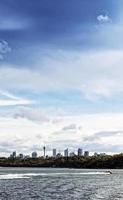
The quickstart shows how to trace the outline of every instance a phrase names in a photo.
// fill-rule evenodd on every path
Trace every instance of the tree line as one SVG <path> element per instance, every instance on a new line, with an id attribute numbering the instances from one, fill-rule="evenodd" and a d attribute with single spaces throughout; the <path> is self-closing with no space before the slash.
<path id="1" fill-rule="evenodd" d="M 3 167 L 47 167 L 66 168 L 82 168 L 95 169 L 99 168 L 102 169 L 106 169 L 110 168 L 115 169 L 122 169 L 123 167 L 123 153 L 115 155 L 96 156 L 90 156 L 86 157 L 82 156 L 64 157 L 57 158 L 49 157 L 45 158 L 41 157 L 37 158 L 31 158 L 21 159 L 17 157 L 18 158 L 0 158 L 0 166 Z"/>

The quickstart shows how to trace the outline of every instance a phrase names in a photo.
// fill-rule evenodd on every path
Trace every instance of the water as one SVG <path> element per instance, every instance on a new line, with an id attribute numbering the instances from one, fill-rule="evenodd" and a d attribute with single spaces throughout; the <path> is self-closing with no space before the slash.
<path id="1" fill-rule="evenodd" d="M 98 170 L 68 169 L 64 169 L 28 168 L 0 168 L 0 200 L 32 200 L 30 199 L 37 200 L 103 200 L 101 199 L 108 200 L 123 200 L 123 170 L 112 170 L 113 174 L 111 175 L 105 173 L 105 170 Z"/>

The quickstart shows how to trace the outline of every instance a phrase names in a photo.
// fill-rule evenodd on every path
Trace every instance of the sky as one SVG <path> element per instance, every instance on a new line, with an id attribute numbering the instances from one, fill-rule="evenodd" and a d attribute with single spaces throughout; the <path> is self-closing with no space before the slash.
<path id="1" fill-rule="evenodd" d="M 116 0 L 51 0 L 1 0 L 0 3 L 0 156 L 7 156 L 15 150 L 19 153 L 29 154 L 34 151 L 38 151 L 38 155 L 42 155 L 43 146 L 45 145 L 47 152 L 51 152 L 53 148 L 57 148 L 57 152 L 61 152 L 68 147 L 70 151 L 74 151 L 78 148 L 92 152 L 118 153 L 123 152 L 123 67 L 123 0 Z"/>

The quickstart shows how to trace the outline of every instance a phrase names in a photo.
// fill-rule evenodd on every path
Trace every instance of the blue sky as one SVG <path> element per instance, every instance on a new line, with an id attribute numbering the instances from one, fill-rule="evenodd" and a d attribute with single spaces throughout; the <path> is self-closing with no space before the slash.
<path id="1" fill-rule="evenodd" d="M 122 103 L 123 93 L 123 81 L 122 77 L 123 71 L 123 44 L 122 40 L 123 30 L 123 0 L 76 0 L 36 0 L 38 1 L 30 0 L 1 0 L 0 5 L 0 109 L 1 113 L 0 118 L 0 131 L 5 137 L 0 141 L 1 147 L 1 154 L 5 154 L 6 144 L 8 148 L 7 153 L 13 150 L 22 151 L 27 153 L 33 150 L 33 141 L 35 141 L 35 149 L 40 152 L 38 146 L 46 144 L 50 150 L 54 145 L 59 147 L 58 143 L 61 141 L 61 149 L 68 147 L 84 147 L 92 151 L 102 151 L 104 145 L 104 151 L 111 152 L 121 151 L 122 124 L 121 120 L 123 113 L 123 107 Z M 90 146 L 89 134 L 93 138 L 97 136 L 101 131 L 101 136 L 97 138 L 97 141 L 93 140 Z M 73 123 L 75 128 L 71 133 L 71 130 L 63 131 L 66 126 L 70 127 Z M 111 139 L 115 141 L 117 136 L 119 143 L 110 143 Z M 113 133 L 106 136 L 103 141 L 103 133 L 109 133 Z M 76 127 L 84 127 L 84 132 Z M 40 145 L 38 137 L 42 139 L 42 143 Z M 72 141 L 68 142 L 70 133 Z M 85 145 L 84 137 L 88 138 Z M 85 119 L 89 122 L 86 127 Z M 31 138 L 27 145 L 28 138 Z M 9 143 L 11 137 L 12 143 Z M 17 144 L 15 146 L 15 137 Z M 25 126 L 21 126 L 24 122 Z M 115 136 L 114 132 L 118 133 Z M 66 138 L 66 143 L 63 139 Z"/>

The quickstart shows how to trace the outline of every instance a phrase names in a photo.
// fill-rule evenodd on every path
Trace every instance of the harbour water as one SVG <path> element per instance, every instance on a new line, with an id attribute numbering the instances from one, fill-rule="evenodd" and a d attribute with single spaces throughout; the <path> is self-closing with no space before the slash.
<path id="1" fill-rule="evenodd" d="M 108 200 L 123 200 L 123 170 L 112 170 L 113 173 L 111 175 L 105 172 L 107 170 L 98 170 L 93 169 L 89 170 L 85 169 L 58 169 L 52 168 L 54 169 L 46 168 L 0 168 L 0 200 L 29 200 L 33 199 L 34 200 L 103 200 L 101 199 Z"/>

